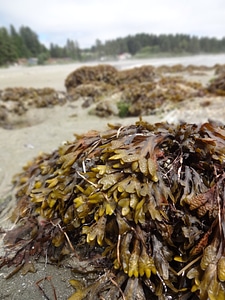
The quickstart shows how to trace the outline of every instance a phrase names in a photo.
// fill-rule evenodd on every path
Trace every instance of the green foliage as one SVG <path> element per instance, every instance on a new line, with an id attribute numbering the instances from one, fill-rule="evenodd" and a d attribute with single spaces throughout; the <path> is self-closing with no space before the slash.
<path id="1" fill-rule="evenodd" d="M 129 110 L 130 104 L 125 102 L 119 101 L 121 102 L 118 102 L 117 106 L 119 111 L 118 116 L 119 114 L 119 117 L 123 118 L 128 116 L 129 114 Z"/>
<path id="2" fill-rule="evenodd" d="M 80 52 L 79 45 L 77 41 L 69 40 L 68 38 L 66 46 L 64 47 L 64 51 L 67 57 L 71 57 L 69 58 L 76 60 L 80 60 L 81 55 Z"/>
<path id="3" fill-rule="evenodd" d="M 133 36 L 129 35 L 123 38 L 118 38 L 114 40 L 107 40 L 104 45 L 100 40 L 101 46 L 101 51 L 102 55 L 109 56 L 113 56 L 118 55 L 125 52 L 128 52 L 133 55 L 139 54 L 139 55 L 144 57 L 149 54 L 162 53 L 171 53 L 175 54 L 186 53 L 192 54 L 201 53 L 223 53 L 225 50 L 225 37 L 220 40 L 214 38 L 210 38 L 206 37 L 200 38 L 186 34 L 164 34 L 158 35 L 141 33 Z M 91 49 L 93 53 L 98 51 L 98 46 L 93 46 Z"/>
<path id="4" fill-rule="evenodd" d="M 46 53 L 49 51 L 39 42 L 37 34 L 28 27 L 22 26 L 19 30 L 19 32 L 17 32 L 13 25 L 10 25 L 10 29 L 9 31 L 4 27 L 0 27 L 0 65 L 5 65 L 16 62 L 20 58 L 25 58 L 36 57 L 44 52 Z"/>
<path id="5" fill-rule="evenodd" d="M 63 53 L 63 48 L 62 48 L 55 44 L 51 43 L 50 46 L 50 56 L 53 58 L 61 58 L 66 56 L 64 52 Z"/>
<path id="6" fill-rule="evenodd" d="M 39 65 L 43 65 L 49 58 L 50 56 L 48 52 L 43 52 L 39 54 L 38 57 L 38 63 Z"/>
<path id="7" fill-rule="evenodd" d="M 16 31 L 13 25 L 10 25 L 10 34 L 12 43 L 16 51 L 17 57 L 18 58 L 26 57 L 25 53 L 23 52 L 26 51 L 27 53 L 27 49 L 25 49 L 25 47 L 23 43 L 23 41 L 21 37 Z"/>
<path id="8" fill-rule="evenodd" d="M 17 56 L 14 45 L 11 40 L 6 28 L 2 27 L 1 29 L 0 27 L 0 65 L 3 65 L 14 62 L 16 60 Z"/>
<path id="9" fill-rule="evenodd" d="M 57 44 L 51 43 L 50 46 L 50 56 L 53 58 L 70 58 L 74 60 L 81 60 L 81 53 L 78 42 L 68 39 L 66 45 L 63 47 L 58 46 Z"/>
<path id="10" fill-rule="evenodd" d="M 20 35 L 22 39 L 24 46 L 27 50 L 27 54 L 31 57 L 32 56 L 36 56 L 39 54 L 41 46 L 36 33 L 32 31 L 29 27 L 24 27 L 23 25 L 20 29 Z"/>
<path id="11" fill-rule="evenodd" d="M 179 55 L 186 54 L 209 53 L 225 53 L 225 37 L 221 39 L 204 37 L 200 38 L 186 34 L 164 34 L 158 35 L 142 33 L 134 35 L 129 35 L 123 38 L 120 37 L 113 40 L 109 40 L 104 43 L 100 40 L 96 38 L 95 45 L 88 49 L 80 49 L 78 42 L 68 39 L 65 46 L 62 47 L 51 42 L 49 50 L 39 42 L 38 35 L 31 29 L 27 26 L 21 26 L 18 31 L 11 24 L 9 31 L 4 27 L 0 27 L 0 65 L 6 65 L 15 62 L 20 58 L 38 57 L 40 65 L 44 62 L 47 54 L 43 55 L 43 53 L 49 53 L 50 57 L 58 59 L 59 58 L 69 58 L 77 61 L 98 59 L 102 57 L 116 57 L 116 56 L 126 52 L 141 58 L 159 55 Z"/>
<path id="12" fill-rule="evenodd" d="M 160 49 L 158 45 L 154 46 L 148 46 L 141 48 L 141 50 L 137 53 L 135 55 L 136 57 L 143 58 L 147 57 L 160 53 Z"/>

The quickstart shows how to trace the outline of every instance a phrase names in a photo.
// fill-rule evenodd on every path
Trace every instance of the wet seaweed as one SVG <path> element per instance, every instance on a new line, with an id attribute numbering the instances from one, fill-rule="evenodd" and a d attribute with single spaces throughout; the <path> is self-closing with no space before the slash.
<path id="1" fill-rule="evenodd" d="M 0 265 L 14 265 L 25 273 L 33 270 L 37 258 L 43 256 L 56 263 L 62 262 L 64 257 L 69 256 L 73 263 L 74 273 L 80 273 L 88 279 L 87 285 L 76 279 L 72 279 L 71 283 L 77 291 L 69 299 L 182 299 L 225 299 L 225 258 L 224 235 L 225 225 L 224 215 L 225 173 L 225 128 L 212 123 L 206 123 L 199 125 L 182 123 L 177 125 L 164 123 L 150 124 L 141 120 L 135 124 L 127 126 L 113 125 L 105 132 L 92 131 L 82 135 L 76 135 L 76 140 L 65 144 L 51 154 L 41 154 L 26 166 L 22 173 L 16 175 L 13 181 L 16 189 L 17 205 L 11 219 L 17 223 L 16 227 L 5 234 L 4 240 L 6 254 L 0 260 Z"/>
<path id="2" fill-rule="evenodd" d="M 220 74 L 218 70 L 219 76 L 212 80 L 212 81 L 208 86 L 208 90 L 209 92 L 219 96 L 225 96 L 225 72 L 223 67 L 223 69 L 221 68 Z"/>

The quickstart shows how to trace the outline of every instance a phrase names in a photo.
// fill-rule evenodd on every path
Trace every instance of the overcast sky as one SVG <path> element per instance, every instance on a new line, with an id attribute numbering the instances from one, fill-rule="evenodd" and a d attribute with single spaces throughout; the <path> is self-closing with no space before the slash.
<path id="1" fill-rule="evenodd" d="M 102 42 L 119 37 L 124 37 L 130 34 L 143 33 L 155 34 L 184 33 L 201 37 L 205 36 L 221 38 L 225 36 L 225 0 L 116 0 L 22 0 L 0 0 L 0 27 L 4 26 L 8 28 L 11 23 L 18 30 L 21 25 L 30 27 L 33 31 L 37 33 L 41 42 L 48 46 L 50 42 L 64 46 L 66 42 L 67 38 L 78 41 L 80 48 L 90 47 L 95 44 L 96 39 L 100 39 Z"/>

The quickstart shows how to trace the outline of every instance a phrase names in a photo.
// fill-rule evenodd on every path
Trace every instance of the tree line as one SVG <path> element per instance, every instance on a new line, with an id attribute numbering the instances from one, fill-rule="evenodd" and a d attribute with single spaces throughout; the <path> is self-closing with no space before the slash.
<path id="1" fill-rule="evenodd" d="M 24 26 L 21 26 L 18 32 L 16 30 L 13 25 L 10 25 L 10 29 L 8 30 L 4 27 L 0 27 L 0 65 L 10 64 L 16 62 L 18 59 L 23 58 L 37 57 L 39 55 L 45 53 L 47 56 L 48 51 L 45 46 L 40 43 L 37 34 L 28 27 Z"/>
<path id="2" fill-rule="evenodd" d="M 97 39 L 94 45 L 87 49 L 80 49 L 78 42 L 73 40 L 67 39 L 66 45 L 62 47 L 51 42 L 49 49 L 44 45 L 40 43 L 38 36 L 32 29 L 27 26 L 21 26 L 18 31 L 11 24 L 9 30 L 4 27 L 0 27 L 0 65 L 5 65 L 17 62 L 20 58 L 29 58 L 34 57 L 38 59 L 38 63 L 43 64 L 48 58 L 69 58 L 73 60 L 78 60 L 97 59 L 103 57 L 115 57 L 123 53 L 129 53 L 134 56 L 144 57 L 154 54 L 187 54 L 210 53 L 225 53 L 225 36 L 221 39 L 206 37 L 199 37 L 186 34 L 162 34 L 158 35 L 142 33 L 134 35 L 129 35 L 123 38 L 119 38 L 103 42 Z"/>
<path id="3" fill-rule="evenodd" d="M 66 44 L 63 48 L 57 45 L 51 44 L 49 49 L 44 45 L 40 43 L 38 36 L 32 29 L 27 26 L 21 26 L 18 31 L 17 31 L 13 25 L 10 25 L 9 31 L 6 27 L 0 27 L 0 65 L 5 65 L 14 63 L 21 59 L 37 58 L 39 64 L 43 64 L 47 59 L 52 58 L 62 58 L 68 57 L 75 60 L 79 60 L 81 59 L 79 46 L 77 42 L 72 40 L 68 39 Z"/>
<path id="4" fill-rule="evenodd" d="M 102 53 L 105 55 L 118 55 L 122 53 L 127 52 L 132 55 L 141 54 L 148 54 L 165 53 L 178 54 L 187 53 L 191 54 L 204 53 L 220 53 L 225 52 L 225 36 L 221 39 L 214 38 L 204 37 L 199 38 L 195 36 L 191 36 L 187 34 L 163 34 L 159 35 L 151 34 L 142 33 L 134 35 L 129 35 L 124 38 L 119 38 L 112 40 L 108 40 L 103 44 L 98 40 L 96 41 L 96 45 L 92 47 L 92 50 Z"/>

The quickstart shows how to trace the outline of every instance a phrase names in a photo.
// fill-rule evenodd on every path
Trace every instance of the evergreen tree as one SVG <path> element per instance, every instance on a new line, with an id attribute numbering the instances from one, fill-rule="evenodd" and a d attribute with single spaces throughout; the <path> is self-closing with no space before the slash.
<path id="1" fill-rule="evenodd" d="M 10 34 L 12 46 L 14 47 L 17 57 L 20 57 L 19 52 L 19 46 L 18 39 L 19 37 L 16 31 L 16 30 L 13 25 L 10 25 Z"/>
<path id="2" fill-rule="evenodd" d="M 32 31 L 29 27 L 22 26 L 21 28 L 20 26 L 20 35 L 22 39 L 23 43 L 23 53 L 25 57 L 37 56 L 40 52 L 41 48 L 41 45 L 38 39 L 38 37 L 36 33 Z"/>
<path id="3" fill-rule="evenodd" d="M 66 54 L 65 56 L 72 58 L 70 59 L 79 60 L 80 58 L 80 52 L 79 45 L 77 41 L 73 42 L 75 41 L 68 39 L 65 47 L 65 54 Z"/>
<path id="4" fill-rule="evenodd" d="M 61 58 L 66 56 L 68 56 L 64 54 L 66 54 L 65 47 L 63 48 L 59 46 L 56 44 L 51 43 L 50 46 L 50 56 L 53 58 Z"/>
<path id="5" fill-rule="evenodd" d="M 0 28 L 0 65 L 2 65 L 15 62 L 17 58 L 16 50 L 15 49 L 14 45 L 6 28 L 5 27 L 1 27 L 3 28 Z"/>
<path id="6" fill-rule="evenodd" d="M 191 36 L 186 34 L 164 34 L 158 35 L 152 34 L 140 33 L 135 35 L 129 35 L 123 38 L 120 37 L 114 40 L 109 40 L 104 43 L 101 40 L 97 39 L 94 45 L 89 49 L 84 49 L 82 50 L 86 57 L 98 57 L 99 58 L 103 56 L 116 56 L 122 53 L 127 52 L 133 55 L 139 53 L 146 56 L 146 55 L 154 53 L 169 53 L 173 54 L 186 53 L 190 53 L 195 54 L 203 52 L 208 53 L 225 53 L 225 37 L 221 39 L 205 37 L 200 38 L 195 36 Z M 50 50 L 40 43 L 37 34 L 27 26 L 21 26 L 18 33 L 13 25 L 10 25 L 9 33 L 5 27 L 0 27 L 0 65 L 8 64 L 17 61 L 18 58 L 22 58 L 37 57 L 40 64 L 50 57 L 55 58 L 61 58 L 68 57 L 75 60 L 81 60 L 81 51 L 78 42 L 68 39 L 65 46 L 61 47 L 56 44 L 50 43 Z"/>

